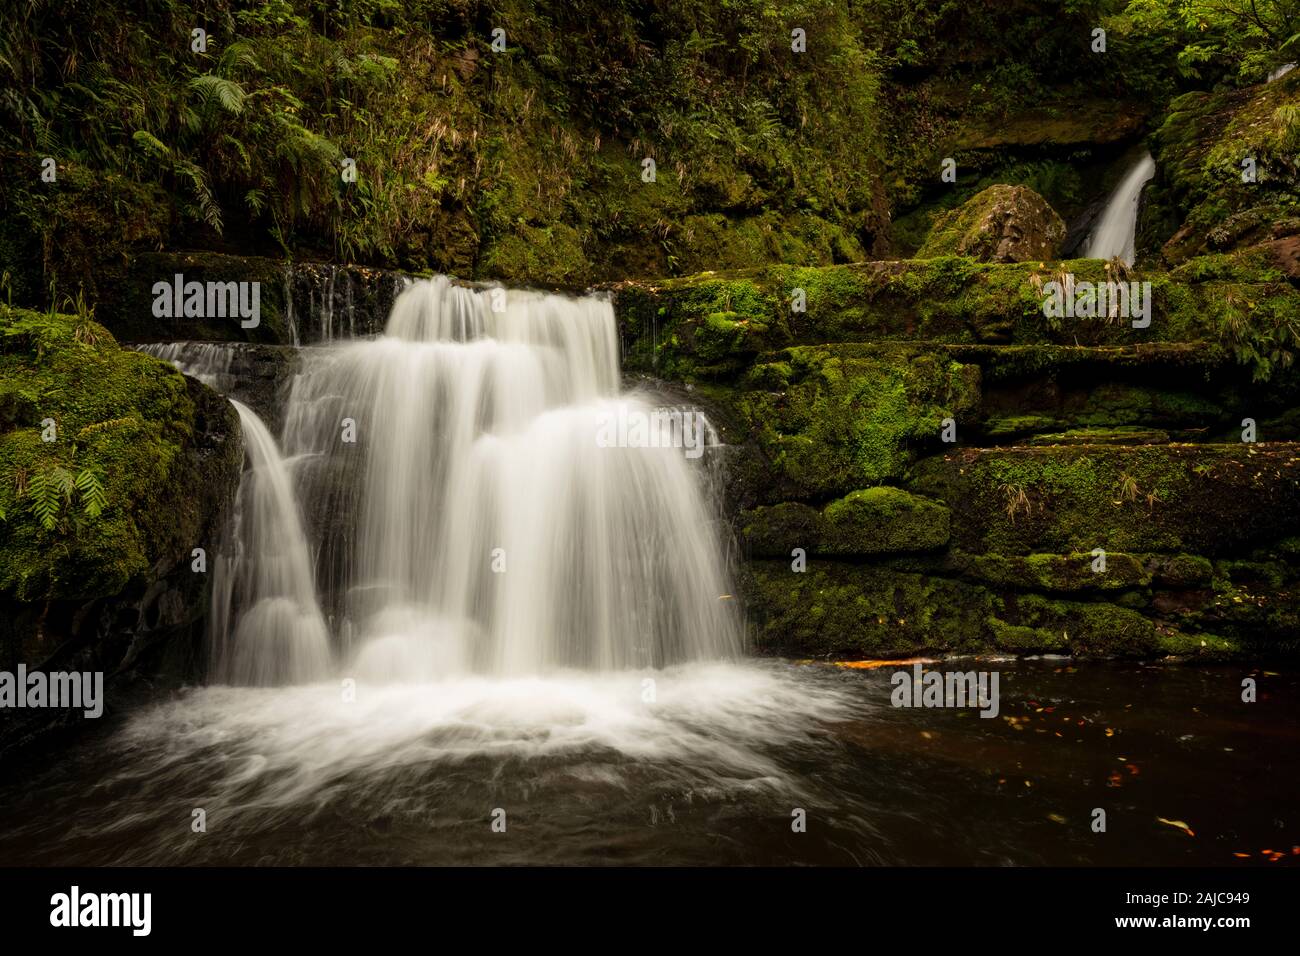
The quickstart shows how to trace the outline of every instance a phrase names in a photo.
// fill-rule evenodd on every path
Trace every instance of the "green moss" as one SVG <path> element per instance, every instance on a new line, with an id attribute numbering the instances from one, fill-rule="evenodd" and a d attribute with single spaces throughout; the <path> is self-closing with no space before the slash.
<path id="1" fill-rule="evenodd" d="M 881 486 L 853 492 L 828 504 L 824 510 L 822 550 L 832 555 L 861 555 L 885 552 L 900 553 L 941 548 L 947 544 L 949 535 L 949 512 L 944 505 L 895 488 Z"/>
<path id="2" fill-rule="evenodd" d="M 563 222 L 549 226 L 524 225 L 494 243 L 482 259 L 481 273 L 491 276 L 507 276 L 517 283 L 550 287 L 581 286 L 591 273 L 591 265 L 583 251 L 581 233 Z"/>
<path id="3" fill-rule="evenodd" d="M 1107 553 L 1105 571 L 1093 570 L 1097 557 L 1090 553 L 1009 555 L 990 554 L 970 555 L 957 553 L 952 556 L 953 566 L 972 579 L 1005 588 L 1059 592 L 1085 592 L 1118 591 L 1150 585 L 1152 575 L 1137 556 L 1117 552 Z"/>
<path id="4" fill-rule="evenodd" d="M 1172 588 L 1197 588 L 1209 586 L 1213 580 L 1214 572 L 1210 559 L 1196 555 L 1180 554 L 1154 557 L 1151 562 L 1153 577 L 1157 584 Z"/>
<path id="5" fill-rule="evenodd" d="M 1170 359 L 1180 354 L 1188 364 L 1219 361 L 1226 352 L 1264 381 L 1288 365 L 1300 346 L 1300 293 L 1269 264 L 1240 255 L 1230 267 L 1224 263 L 1200 273 L 1133 273 L 1128 282 L 1150 282 L 1151 324 L 1136 330 L 1129 321 L 1102 317 L 1057 318 L 1044 315 L 1045 284 L 1069 273 L 1079 282 L 1108 282 L 1107 265 L 1096 259 L 1046 263 L 981 264 L 961 257 L 812 268 L 777 267 L 648 283 L 630 282 L 615 286 L 615 305 L 630 342 L 625 358 L 629 368 L 684 379 L 735 375 L 755 353 L 793 344 L 906 341 L 977 345 L 1059 346 L 1060 353 L 1040 353 L 1036 360 L 1046 365 L 1069 358 L 1068 348 L 1109 347 L 1129 349 L 1127 360 L 1135 363 L 1147 348 Z M 710 313 L 735 312 L 754 325 L 755 333 L 738 344 L 734 362 L 719 361 L 709 338 L 697 339 L 696 330 Z M 993 361 L 1007 369 L 1034 358 L 1021 351 Z"/>
<path id="6" fill-rule="evenodd" d="M 1161 654 L 1209 662 L 1238 659 L 1249 650 L 1236 640 L 1207 633 L 1187 633 L 1171 629 L 1166 629 L 1157 634 L 1156 643 Z"/>
<path id="7" fill-rule="evenodd" d="M 961 549 L 975 553 L 1088 552 L 1099 547 L 1111 552 L 1186 551 L 1211 556 L 1293 534 L 1300 525 L 1300 463 L 1286 446 L 1235 445 L 1109 447 L 1089 446 L 973 450 L 918 462 L 911 486 L 918 492 L 963 505 L 953 513 L 952 538 Z"/>
<path id="8" fill-rule="evenodd" d="M 979 369 L 950 360 L 946 355 L 922 348 L 864 351 L 827 346 L 786 349 L 775 357 L 790 368 L 789 382 L 783 391 L 743 391 L 731 394 L 730 401 L 736 415 L 754 437 L 762 454 L 788 486 L 799 490 L 789 497 L 823 498 L 902 477 L 918 446 L 938 443 L 943 418 L 970 415 L 979 403 Z M 779 494 L 783 483 L 777 482 L 772 490 Z"/>
<path id="9" fill-rule="evenodd" d="M 995 185 L 983 190 L 956 209 L 937 218 L 928 237 L 916 254 L 917 259 L 930 259 L 941 256 L 968 255 L 985 262 L 1040 261 L 1054 258 L 1066 233 L 1065 225 L 1052 208 L 1033 190 L 1021 186 Z"/>
<path id="10" fill-rule="evenodd" d="M 1059 601 L 1035 595 L 1024 595 L 1015 604 L 1016 624 L 1060 635 L 1058 647 L 1077 656 L 1092 657 L 1129 656 L 1138 657 L 1149 656 L 1156 651 L 1156 630 L 1153 622 L 1138 612 L 1105 602 Z"/>
<path id="11" fill-rule="evenodd" d="M 95 597 L 118 593 L 165 557 L 173 561 L 191 546 L 203 516 L 203 490 L 198 487 L 188 453 L 195 440 L 195 408 L 185 379 L 168 365 L 143 354 L 119 349 L 106 329 L 85 316 L 39 314 L 0 306 L 0 388 L 12 413 L 0 438 L 0 504 L 5 514 L 0 526 L 0 593 L 21 601 Z M 104 490 L 103 508 L 98 514 L 81 491 L 59 496 L 56 516 L 48 529 L 38 517 L 38 482 L 56 470 L 97 476 Z M 56 441 L 43 441 L 47 420 L 53 420 Z"/>
<path id="12" fill-rule="evenodd" d="M 1128 445 L 1159 445 L 1168 444 L 1169 434 L 1165 431 L 1132 427 L 1118 426 L 1107 428 L 1084 428 L 1070 429 L 1063 432 L 1042 434 L 1033 436 L 1028 443 L 1032 445 L 1086 445 L 1103 444 Z"/>
<path id="13" fill-rule="evenodd" d="M 831 502 L 820 512 L 805 504 L 787 502 L 752 510 L 741 515 L 742 537 L 750 553 L 758 556 L 775 557 L 788 555 L 797 547 L 809 554 L 840 556 L 857 556 L 924 551 L 943 547 L 948 541 L 948 509 L 942 505 L 895 488 L 881 486 L 855 492 Z"/>
<path id="14" fill-rule="evenodd" d="M 998 649 L 1018 654 L 1055 653 L 1070 652 L 1070 648 L 1064 632 L 1057 632 L 1049 629 L 1009 624 L 993 616 L 988 621 L 994 644 Z"/>
<path id="15" fill-rule="evenodd" d="M 775 505 L 760 507 L 741 515 L 742 538 L 751 555 L 767 557 L 783 557 L 790 554 L 796 548 L 801 548 L 807 553 L 814 553 L 820 549 L 822 534 L 822 516 L 818 510 L 808 505 L 795 502 L 784 502 Z"/>
<path id="16" fill-rule="evenodd" d="M 1300 183 L 1294 164 L 1296 129 L 1287 117 L 1300 101 L 1300 84 L 1285 80 L 1234 91 L 1187 94 L 1176 99 L 1152 140 L 1158 175 L 1149 192 L 1150 220 L 1159 226 L 1143 233 L 1144 246 L 1153 251 L 1159 245 L 1164 261 L 1174 266 L 1202 253 L 1243 247 L 1272 238 L 1275 224 L 1300 215 Z M 1242 182 L 1242 161 L 1249 156 L 1255 160 L 1256 182 Z"/>
<path id="17" fill-rule="evenodd" d="M 824 657 L 876 657 L 907 656 L 920 652 L 972 652 L 985 648 L 984 622 L 994 612 L 995 598 L 980 589 L 938 577 L 874 568 L 870 570 L 833 561 L 813 560 L 803 574 L 792 571 L 788 562 L 758 561 L 747 563 L 742 578 L 754 647 L 761 651 Z"/>

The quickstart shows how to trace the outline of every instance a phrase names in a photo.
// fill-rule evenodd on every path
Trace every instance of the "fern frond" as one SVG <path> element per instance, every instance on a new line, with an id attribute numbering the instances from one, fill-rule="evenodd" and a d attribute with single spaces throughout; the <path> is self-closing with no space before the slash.
<path id="1" fill-rule="evenodd" d="M 83 510 L 91 518 L 98 517 L 107 505 L 107 496 L 102 483 L 97 473 L 91 469 L 84 469 L 75 477 L 75 484 Z"/>
<path id="2" fill-rule="evenodd" d="M 235 115 L 241 114 L 247 94 L 238 83 L 209 73 L 194 77 L 189 83 L 190 89 L 196 92 L 201 102 L 206 106 L 215 101 L 225 110 Z"/>
<path id="3" fill-rule="evenodd" d="M 152 156 L 156 158 L 170 160 L 172 155 L 171 149 L 154 135 L 146 130 L 141 129 L 135 131 L 132 137 L 134 142 Z"/>
<path id="4" fill-rule="evenodd" d="M 85 426 L 77 432 L 76 439 L 80 440 L 93 434 L 113 428 L 139 423 L 141 419 L 131 416 L 112 419 L 90 424 Z"/>
<path id="5" fill-rule="evenodd" d="M 39 471 L 28 480 L 26 492 L 31 502 L 31 510 L 44 529 L 49 531 L 55 528 L 65 503 L 70 499 L 74 483 L 73 476 L 59 465 Z"/>

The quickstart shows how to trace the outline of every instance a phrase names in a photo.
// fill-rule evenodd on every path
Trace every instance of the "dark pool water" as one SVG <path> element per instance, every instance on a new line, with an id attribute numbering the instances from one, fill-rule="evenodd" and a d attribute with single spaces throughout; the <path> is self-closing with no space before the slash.
<path id="1" fill-rule="evenodd" d="M 687 668 L 670 672 L 361 688 L 355 702 L 343 702 L 334 684 L 288 690 L 199 689 L 133 713 L 53 755 L 6 765 L 0 789 L 0 864 L 321 864 L 1209 865 L 1289 867 L 1300 863 L 1300 715 L 1296 672 L 1246 667 L 970 660 L 930 665 L 941 670 L 998 670 L 1000 714 L 983 720 L 975 709 L 903 709 L 890 706 L 892 667 L 863 670 L 774 660 Z M 1243 677 L 1258 681 L 1258 702 L 1241 701 Z M 1092 832 L 1093 809 L 1106 810 L 1106 832 Z M 806 832 L 791 829 L 795 809 L 806 813 Z M 206 833 L 191 828 L 198 808 L 205 812 Z"/>

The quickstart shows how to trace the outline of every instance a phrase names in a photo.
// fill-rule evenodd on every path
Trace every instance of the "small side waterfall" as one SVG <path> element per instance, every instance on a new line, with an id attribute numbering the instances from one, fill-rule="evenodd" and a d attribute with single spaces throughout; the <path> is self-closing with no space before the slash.
<path id="1" fill-rule="evenodd" d="M 231 400 L 241 419 L 248 465 L 238 493 L 229 538 L 215 561 L 210 629 L 212 678 L 220 682 L 259 686 L 306 682 L 326 677 L 332 665 L 327 629 L 316 599 L 311 554 L 298 512 L 291 474 L 272 436 L 255 413 L 238 401 Z"/>
<path id="2" fill-rule="evenodd" d="M 311 550 L 302 526 L 291 471 L 261 418 L 242 402 L 229 398 L 239 415 L 244 442 L 246 466 L 226 533 L 213 562 L 213 585 L 209 619 L 210 677 L 221 682 L 257 686 L 307 682 L 325 677 L 332 663 L 328 632 L 316 598 Z M 141 346 L 141 350 L 167 361 L 211 387 L 228 395 L 237 385 L 232 369 L 238 346 L 227 343 L 177 342 Z"/>
<path id="3" fill-rule="evenodd" d="M 1124 177 L 1111 195 L 1104 211 L 1095 225 L 1083 254 L 1085 258 L 1109 259 L 1119 255 L 1127 265 L 1132 265 L 1136 257 L 1136 228 L 1140 197 L 1143 187 L 1154 176 L 1155 164 L 1149 152 L 1145 153 Z"/>

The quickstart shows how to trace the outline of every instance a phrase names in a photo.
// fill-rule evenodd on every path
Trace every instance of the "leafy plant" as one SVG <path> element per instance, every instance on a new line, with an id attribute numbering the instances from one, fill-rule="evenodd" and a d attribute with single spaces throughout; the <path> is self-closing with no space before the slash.
<path id="1" fill-rule="evenodd" d="M 79 505 L 82 513 L 91 518 L 97 518 L 107 506 L 107 495 L 100 476 L 94 469 L 83 469 L 75 474 L 61 465 L 50 465 L 33 473 L 26 480 L 20 496 L 26 499 L 31 512 L 46 531 L 53 531 L 69 510 Z"/>

